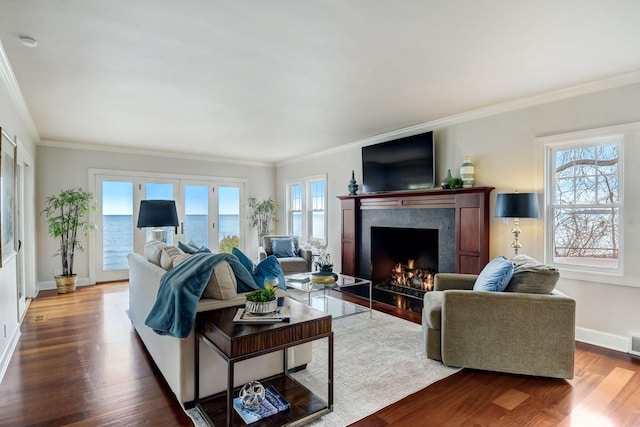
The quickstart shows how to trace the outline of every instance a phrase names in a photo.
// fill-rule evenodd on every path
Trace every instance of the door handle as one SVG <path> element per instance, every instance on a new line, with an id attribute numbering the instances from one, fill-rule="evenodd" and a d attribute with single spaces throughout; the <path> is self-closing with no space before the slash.
<path id="1" fill-rule="evenodd" d="M 20 252 L 22 246 L 22 242 L 19 238 L 18 243 L 18 252 Z"/>

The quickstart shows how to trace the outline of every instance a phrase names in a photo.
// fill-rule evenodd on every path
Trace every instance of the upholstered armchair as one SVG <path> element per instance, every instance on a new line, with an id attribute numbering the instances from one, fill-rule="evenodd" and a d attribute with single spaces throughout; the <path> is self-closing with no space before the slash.
<path id="1" fill-rule="evenodd" d="M 477 276 L 464 274 L 436 274 L 433 291 L 425 294 L 422 320 L 425 349 L 429 358 L 442 361 L 445 365 L 509 373 L 573 379 L 574 371 L 575 327 L 575 301 L 554 289 L 546 293 L 531 293 L 510 291 L 498 292 L 474 291 L 473 287 Z"/>
<path id="2" fill-rule="evenodd" d="M 259 249 L 259 260 L 261 261 L 271 255 L 275 255 L 280 264 L 284 274 L 308 272 L 312 271 L 312 251 L 300 248 L 298 237 L 294 236 L 278 235 L 268 235 L 263 237 L 262 241 L 262 245 Z"/>

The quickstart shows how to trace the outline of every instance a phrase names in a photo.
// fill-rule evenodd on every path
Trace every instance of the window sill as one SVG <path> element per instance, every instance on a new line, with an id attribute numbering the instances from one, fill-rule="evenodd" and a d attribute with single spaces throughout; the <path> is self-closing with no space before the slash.
<path id="1" fill-rule="evenodd" d="M 640 278 L 630 277 L 626 277 L 622 274 L 618 273 L 607 273 L 600 271 L 592 271 L 572 269 L 556 265 L 554 266 L 560 270 L 560 278 L 605 284 L 632 287 L 640 287 Z"/>

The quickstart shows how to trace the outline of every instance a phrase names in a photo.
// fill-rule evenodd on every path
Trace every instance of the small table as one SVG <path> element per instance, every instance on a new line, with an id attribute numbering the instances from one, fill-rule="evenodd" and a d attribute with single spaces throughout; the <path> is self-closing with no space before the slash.
<path id="1" fill-rule="evenodd" d="M 291 307 L 290 321 L 265 324 L 234 323 L 233 318 L 240 307 L 236 306 L 198 313 L 196 318 L 195 339 L 194 389 L 196 406 L 212 425 L 244 425 L 242 419 L 233 408 L 233 398 L 239 391 L 240 387 L 234 389 L 234 376 L 235 364 L 243 360 L 281 350 L 283 354 L 283 370 L 281 374 L 259 381 L 266 387 L 272 384 L 292 406 L 288 411 L 281 412 L 260 421 L 260 425 L 286 425 L 303 423 L 332 411 L 333 405 L 333 337 L 331 316 L 288 297 L 280 297 L 277 305 Z M 323 338 L 328 338 L 328 398 L 326 402 L 289 376 L 287 348 Z M 204 342 L 227 362 L 227 391 L 202 399 L 199 395 L 199 351 L 200 341 Z"/>
<path id="2" fill-rule="evenodd" d="M 307 301 L 310 306 L 311 304 L 311 293 L 322 291 L 324 296 L 326 297 L 326 291 L 331 289 L 336 290 L 340 290 L 347 287 L 368 285 L 369 289 L 369 309 L 370 317 L 372 317 L 372 282 L 367 279 L 350 276 L 342 274 L 337 274 L 338 278 L 335 282 L 325 283 L 315 283 L 311 280 L 304 282 L 298 280 L 294 280 L 294 278 L 299 278 L 305 274 L 309 274 L 309 280 L 312 273 L 298 273 L 284 276 L 287 288 L 295 289 L 303 292 L 307 294 Z"/>

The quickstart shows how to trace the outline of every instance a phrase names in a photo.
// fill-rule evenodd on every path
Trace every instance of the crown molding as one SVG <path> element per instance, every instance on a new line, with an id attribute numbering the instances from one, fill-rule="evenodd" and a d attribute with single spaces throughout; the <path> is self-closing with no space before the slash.
<path id="1" fill-rule="evenodd" d="M 248 161 L 236 159 L 210 156 L 203 154 L 191 154 L 179 152 L 165 151 L 150 149 L 135 148 L 116 146 L 86 143 L 69 142 L 50 140 L 43 140 L 37 145 L 40 147 L 48 147 L 70 149 L 92 151 L 110 152 L 115 153 L 162 157 L 176 159 L 195 160 L 246 166 L 267 167 L 272 168 L 276 165 L 272 162 L 268 162 Z"/>
<path id="2" fill-rule="evenodd" d="M 334 147 L 304 156 L 284 160 L 276 163 L 276 167 L 280 167 L 334 154 L 360 147 L 436 129 L 486 117 L 527 108 L 575 97 L 633 84 L 640 82 L 640 70 L 607 78 L 600 80 L 570 87 L 541 94 L 504 102 L 435 120 L 389 132 L 383 134 Z"/>
<path id="3" fill-rule="evenodd" d="M 25 101 L 8 58 L 0 40 L 0 77 L 4 83 L 17 110 L 20 117 L 25 125 L 30 136 L 36 144 L 40 141 L 40 136 Z"/>

